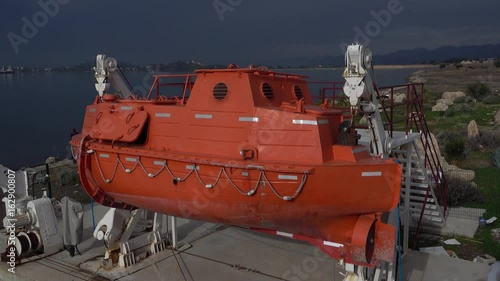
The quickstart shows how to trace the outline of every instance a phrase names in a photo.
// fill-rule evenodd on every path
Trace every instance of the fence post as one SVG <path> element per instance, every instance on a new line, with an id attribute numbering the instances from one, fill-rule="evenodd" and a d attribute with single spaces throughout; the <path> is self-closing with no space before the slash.
<path id="1" fill-rule="evenodd" d="M 47 189 L 48 187 L 47 194 L 48 198 L 52 198 L 52 191 L 51 184 L 50 171 L 49 164 L 47 163 L 45 164 L 47 179 L 48 177 Z"/>

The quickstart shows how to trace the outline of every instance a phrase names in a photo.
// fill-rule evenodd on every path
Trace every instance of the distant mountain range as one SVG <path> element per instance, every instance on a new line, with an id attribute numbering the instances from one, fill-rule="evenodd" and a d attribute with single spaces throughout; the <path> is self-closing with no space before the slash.
<path id="1" fill-rule="evenodd" d="M 500 57 L 500 44 L 489 44 L 487 45 L 454 47 L 448 46 L 430 50 L 428 49 L 420 48 L 409 50 L 403 50 L 385 55 L 381 55 L 373 54 L 374 65 L 394 65 L 419 64 L 424 63 L 452 62 L 471 59 L 492 58 L 496 58 Z M 264 62 L 264 64 L 273 65 L 304 66 L 315 66 L 319 65 L 328 66 L 344 66 L 344 56 L 319 56 L 317 57 L 300 57 L 288 59 L 271 60 Z"/>
<path id="2" fill-rule="evenodd" d="M 373 59 L 374 65 L 398 65 L 421 64 L 431 64 L 447 62 L 450 63 L 458 63 L 464 60 L 476 60 L 492 58 L 500 58 L 500 44 L 490 44 L 488 45 L 453 47 L 449 46 L 430 50 L 421 48 L 410 50 L 403 50 L 385 55 L 380 55 L 374 54 Z M 282 59 L 278 59 L 258 61 L 258 64 L 268 66 L 275 69 L 296 68 L 315 68 L 321 65 L 323 68 L 344 66 L 344 56 L 319 56 L 315 57 L 302 57 Z M 146 65 L 136 65 L 121 62 L 120 67 L 125 71 L 175 72 L 191 72 L 197 69 L 204 68 L 208 69 L 221 68 L 226 68 L 228 65 L 216 64 L 208 65 L 203 63 L 191 60 L 180 60 L 176 62 L 162 63 L 158 63 Z M 52 71 L 56 72 L 81 71 L 91 71 L 96 64 L 93 60 L 70 67 L 61 67 L 47 68 L 43 67 L 33 68 L 16 67 L 16 72 L 37 72 Z"/>

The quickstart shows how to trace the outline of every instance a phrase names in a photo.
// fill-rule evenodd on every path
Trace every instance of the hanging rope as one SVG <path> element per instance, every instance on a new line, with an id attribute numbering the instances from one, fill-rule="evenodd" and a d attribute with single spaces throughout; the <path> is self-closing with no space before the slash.
<path id="1" fill-rule="evenodd" d="M 74 160 L 79 160 L 77 159 L 79 152 L 79 148 L 77 148 L 78 153 L 75 154 L 74 152 L 74 148 L 72 147 L 70 147 L 71 153 Z"/>
<path id="2" fill-rule="evenodd" d="M 291 201 L 293 200 L 299 195 L 303 188 L 307 179 L 307 175 L 305 174 L 304 173 L 300 184 L 296 191 L 296 193 L 292 196 L 281 196 L 275 189 L 264 173 L 263 174 L 264 180 L 266 181 L 275 195 L 283 200 L 287 201 Z"/>
<path id="3" fill-rule="evenodd" d="M 165 161 L 165 164 L 164 164 L 167 170 L 172 177 L 176 180 L 180 182 L 183 182 L 193 173 L 194 169 L 191 170 L 184 178 L 176 177 L 172 172 L 168 166 L 167 161 Z"/>
<path id="4" fill-rule="evenodd" d="M 255 194 L 261 181 L 262 175 L 264 173 L 261 169 L 259 176 L 258 181 L 257 179 L 256 186 L 252 190 L 247 193 L 244 192 L 234 183 L 225 170 L 224 166 L 222 169 L 222 170 L 230 183 L 238 190 L 240 194 L 244 195 L 251 196 Z"/>
<path id="5" fill-rule="evenodd" d="M 139 163 L 139 164 L 144 172 L 151 178 L 155 178 L 157 176 L 165 169 L 166 165 L 163 165 L 162 167 L 159 171 L 154 174 L 147 171 L 147 170 L 144 166 L 140 160 L 140 157 L 137 157 L 137 162 L 135 163 Z"/>
<path id="6" fill-rule="evenodd" d="M 97 153 L 94 151 L 91 152 L 94 154 L 99 171 L 102 178 L 106 183 L 111 183 L 115 176 L 117 171 L 118 165 L 118 161 L 119 160 L 115 161 L 115 165 L 113 173 L 111 178 L 107 179 L 104 175 L 98 159 Z M 118 153 L 117 155 L 117 160 L 118 158 Z"/>
<path id="7" fill-rule="evenodd" d="M 193 169 L 196 174 L 197 177 L 201 184 L 207 188 L 213 188 L 219 181 L 221 177 L 223 170 L 223 168 L 221 168 L 221 169 L 217 177 L 217 178 L 213 184 L 206 184 L 202 179 L 198 172 L 198 170 L 196 166 L 194 166 L 194 169 Z"/>
<path id="8" fill-rule="evenodd" d="M 137 167 L 139 162 L 137 158 L 136 160 L 135 164 L 132 169 L 127 169 L 120 159 L 118 155 L 117 154 L 117 159 L 122 168 L 126 173 L 130 173 L 134 171 Z"/>
<path id="9" fill-rule="evenodd" d="M 120 159 L 119 154 L 116 154 L 116 159 L 111 178 L 106 178 L 98 158 L 97 152 L 89 149 L 88 154 L 94 154 L 99 172 L 103 180 L 107 183 L 111 183 L 115 177 L 119 166 L 127 173 L 133 173 L 139 165 L 146 175 L 151 178 L 155 178 L 159 175 L 166 169 L 173 179 L 179 182 L 184 182 L 194 173 L 201 184 L 206 188 L 210 189 L 215 187 L 219 183 L 222 176 L 224 174 L 230 184 L 241 194 L 247 196 L 253 196 L 257 191 L 261 182 L 267 183 L 274 194 L 279 198 L 285 201 L 293 201 L 299 196 L 304 187 L 307 180 L 307 174 L 303 173 L 301 181 L 294 195 L 292 196 L 282 196 L 268 179 L 264 170 L 260 170 L 258 179 L 254 188 L 247 192 L 243 191 L 231 178 L 227 172 L 225 167 L 222 166 L 214 182 L 210 184 L 206 183 L 201 177 L 198 171 L 198 167 L 194 164 L 190 172 L 184 178 L 176 177 L 168 165 L 168 162 L 165 160 L 161 169 L 154 173 L 152 173 L 143 165 L 139 156 L 136 157 L 134 166 L 130 169 L 125 167 L 124 163 Z"/>

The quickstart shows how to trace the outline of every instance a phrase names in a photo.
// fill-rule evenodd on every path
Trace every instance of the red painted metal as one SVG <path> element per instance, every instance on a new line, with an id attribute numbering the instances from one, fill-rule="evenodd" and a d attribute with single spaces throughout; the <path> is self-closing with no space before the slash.
<path id="1" fill-rule="evenodd" d="M 396 241 L 396 233 L 392 227 L 379 222 L 375 217 L 362 216 L 357 220 L 356 227 L 362 227 L 367 224 L 369 229 L 359 230 L 353 235 L 358 241 L 364 241 L 360 245 L 350 244 L 346 245 L 331 241 L 314 238 L 298 234 L 255 228 L 251 228 L 252 230 L 264 233 L 293 239 L 307 242 L 315 246 L 335 259 L 340 260 L 344 260 L 344 262 L 364 266 L 371 267 L 380 265 L 379 261 L 395 260 L 396 244 L 392 244 Z M 367 248 L 365 243 L 372 239 L 375 246 L 381 243 L 388 243 L 387 247 L 383 247 Z"/>
<path id="2" fill-rule="evenodd" d="M 86 110 L 82 134 L 73 137 L 71 145 L 78 154 L 79 173 L 85 190 L 97 203 L 118 208 L 142 208 L 179 217 L 296 234 L 310 241 L 333 241 L 344 245 L 345 252 L 325 251 L 333 257 L 344 258 L 357 264 L 374 266 L 383 261 L 394 262 L 394 255 L 387 254 L 395 249 L 395 228 L 378 220 L 381 214 L 395 208 L 399 202 L 402 170 L 401 166 L 393 161 L 370 156 L 365 147 L 337 145 L 339 126 L 350 112 L 346 109 L 315 106 L 304 76 L 274 72 L 264 69 L 239 69 L 235 67 L 227 70 L 204 70 L 185 75 L 157 75 L 146 100 L 119 100 L 105 101 L 98 98 Z M 96 130 L 105 131 L 108 136 L 129 135 L 135 132 L 131 127 L 141 123 L 143 127 L 139 136 L 112 140 L 95 136 L 90 133 Z M 164 88 L 182 87 L 183 97 L 162 96 Z M 224 82 L 228 89 L 226 97 L 214 97 L 214 87 Z M 298 100 L 294 92 L 295 87 L 301 88 L 303 98 Z M 146 120 L 137 115 L 130 116 L 131 110 L 149 116 Z M 104 113 L 114 109 L 113 118 L 103 118 Z M 264 84 L 274 92 L 263 91 Z M 173 83 L 165 83 L 166 79 L 174 79 Z M 185 79 L 182 86 L 178 79 Z M 155 90 L 157 97 L 151 99 Z"/>
<path id="3" fill-rule="evenodd" d="M 313 95 L 314 100 L 316 100 L 322 103 L 328 102 L 328 103 L 331 108 L 347 109 L 351 108 L 347 96 L 343 95 L 343 90 L 344 82 L 338 82 L 316 81 L 310 81 L 309 84 L 320 88 L 320 95 Z"/>
<path id="4" fill-rule="evenodd" d="M 404 130 L 407 134 L 413 130 L 421 133 L 421 141 L 423 145 L 425 167 L 430 171 L 432 180 L 431 185 L 428 186 L 423 205 L 418 222 L 416 235 L 418 236 L 421 226 L 426 204 L 432 188 L 434 189 L 442 208 L 444 217 L 446 217 L 448 205 L 448 188 L 442 165 L 438 156 L 437 149 L 434 143 L 425 118 L 424 105 L 425 91 L 423 83 L 411 83 L 379 88 L 375 85 L 378 97 L 382 106 L 383 115 L 385 118 L 385 127 L 391 137 L 399 124 L 404 123 Z M 342 92 L 341 82 L 335 83 L 318 82 L 318 84 L 324 84 L 329 85 L 324 89 L 330 89 L 330 85 L 334 85 L 335 93 L 332 97 L 333 101 Z M 395 95 L 398 93 L 407 95 L 405 102 L 395 103 Z M 395 115 L 399 108 L 405 108 L 403 114 Z M 322 102 L 330 97 L 323 95 L 319 97 Z"/>

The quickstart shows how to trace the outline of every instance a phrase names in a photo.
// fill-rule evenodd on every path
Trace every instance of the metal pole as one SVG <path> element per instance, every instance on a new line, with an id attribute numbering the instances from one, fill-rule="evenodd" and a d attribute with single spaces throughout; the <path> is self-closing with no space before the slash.
<path id="1" fill-rule="evenodd" d="M 90 204 L 91 204 L 92 220 L 93 226 L 93 230 L 97 229 L 96 228 L 95 219 L 94 204 L 94 200 L 92 199 L 91 199 Z"/>
<path id="2" fill-rule="evenodd" d="M 46 170 L 46 174 L 48 179 L 47 189 L 48 188 L 47 192 L 48 194 L 47 193 L 48 198 L 52 198 L 52 191 L 51 187 L 50 170 L 49 165 L 47 162 L 45 165 Z"/>
<path id="3" fill-rule="evenodd" d="M 403 237 L 403 253 L 405 256 L 408 252 L 409 242 L 408 240 L 409 236 L 410 218 L 411 214 L 410 211 L 411 207 L 410 204 L 410 200 L 412 169 L 412 158 L 414 146 L 412 141 L 407 144 L 406 155 L 407 160 L 406 162 L 405 187 L 404 209 L 401 215 L 401 212 L 399 217 L 403 217 L 402 222 L 404 224 Z"/>
<path id="4" fill-rule="evenodd" d="M 172 216 L 171 217 L 171 223 L 172 227 L 171 231 L 172 247 L 173 249 L 177 249 L 177 228 L 176 217 Z"/>

